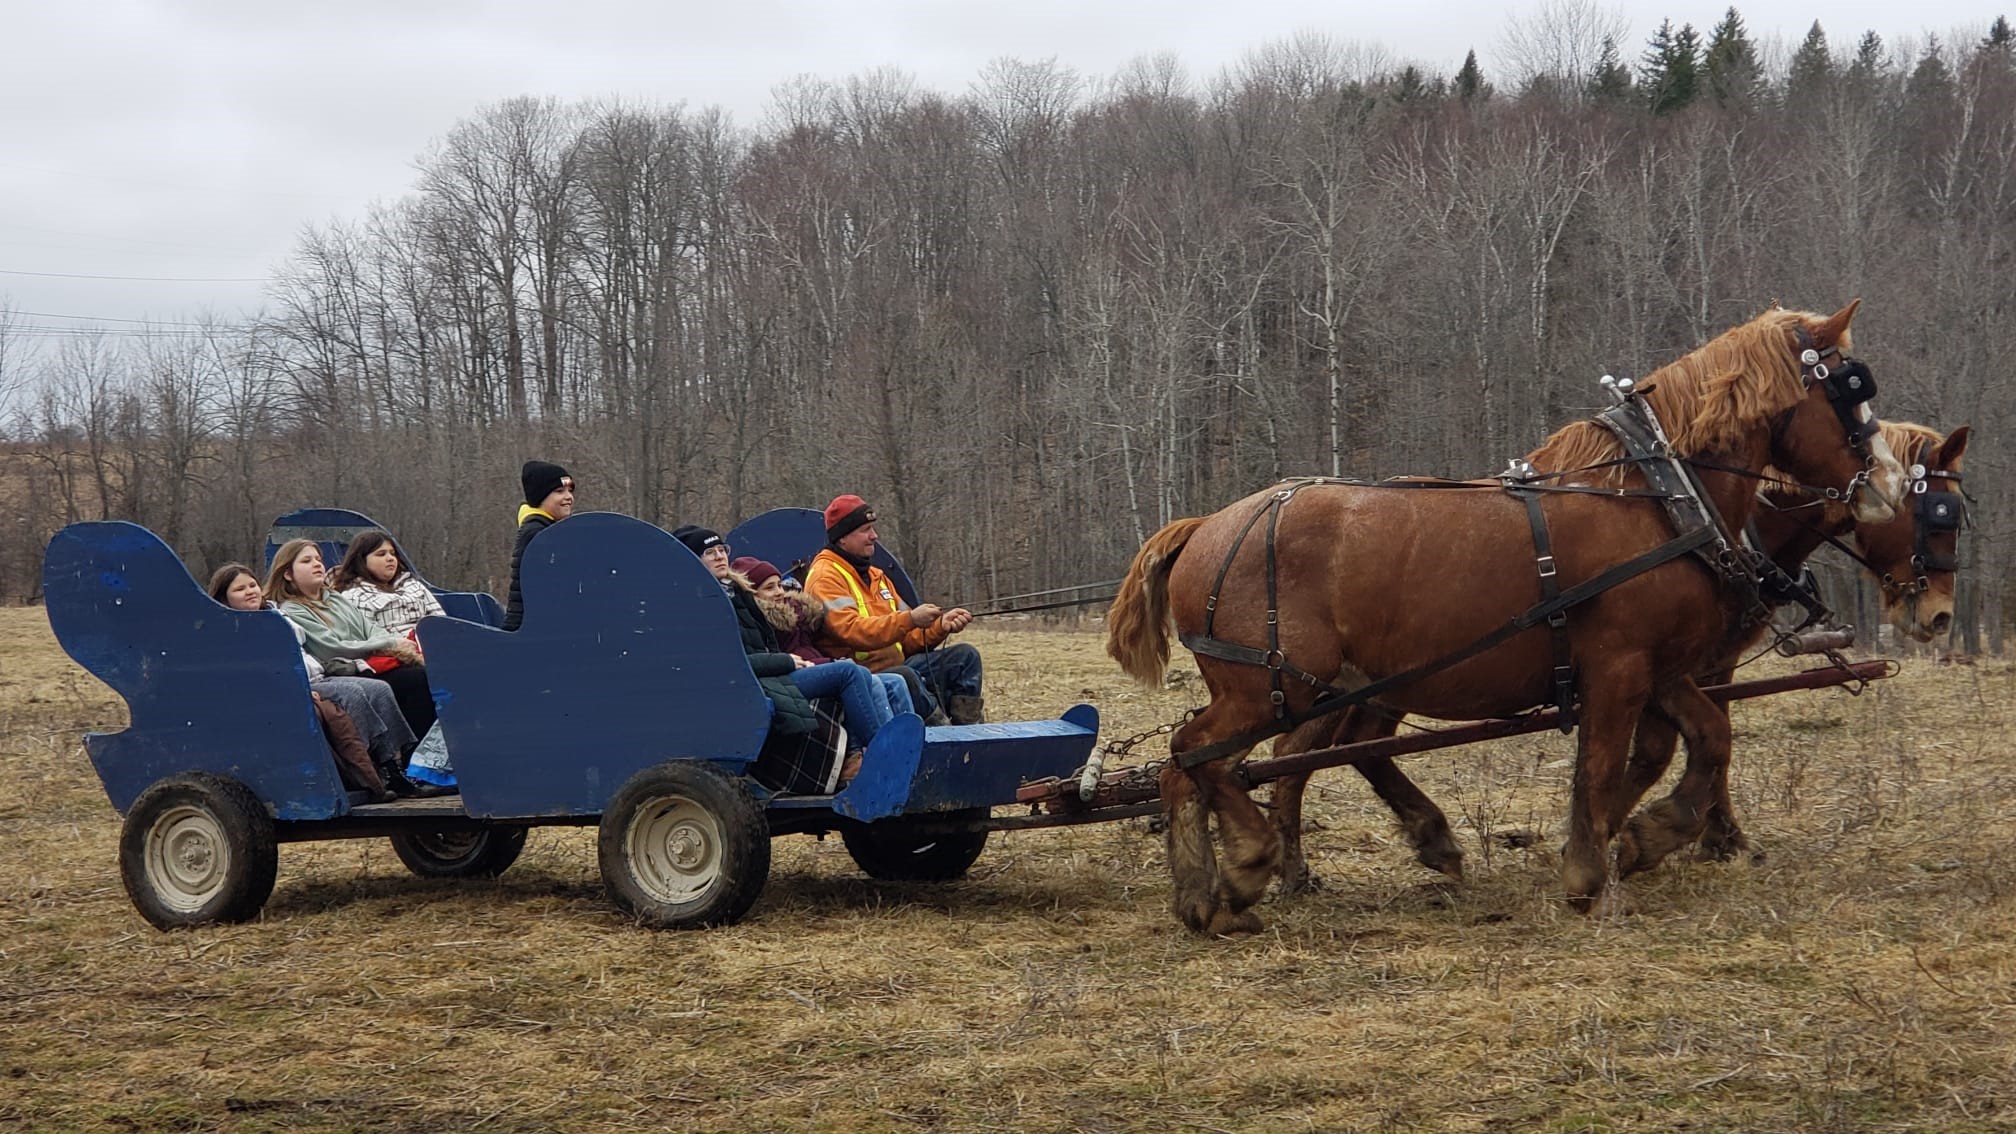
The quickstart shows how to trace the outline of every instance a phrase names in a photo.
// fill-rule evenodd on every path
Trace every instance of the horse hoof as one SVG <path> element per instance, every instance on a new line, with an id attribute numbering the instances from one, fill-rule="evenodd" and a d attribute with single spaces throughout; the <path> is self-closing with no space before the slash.
<path id="1" fill-rule="evenodd" d="M 1223 937 L 1256 934 L 1262 930 L 1263 924 L 1257 914 L 1250 910 L 1237 912 L 1221 911 L 1215 915 L 1208 930 L 1209 935 Z"/>
<path id="2" fill-rule="evenodd" d="M 1463 881 L 1463 852 L 1452 845 L 1422 847 L 1417 853 L 1417 861 L 1422 865 L 1458 882 Z"/>
<path id="3" fill-rule="evenodd" d="M 1282 896 L 1293 896 L 1319 892 L 1324 888 L 1321 878 L 1305 870 L 1295 875 L 1283 877 L 1278 888 Z"/>

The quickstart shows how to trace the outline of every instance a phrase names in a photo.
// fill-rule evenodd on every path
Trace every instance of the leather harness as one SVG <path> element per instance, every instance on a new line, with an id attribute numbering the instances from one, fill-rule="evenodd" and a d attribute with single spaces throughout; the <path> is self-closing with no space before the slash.
<path id="1" fill-rule="evenodd" d="M 1568 473 L 1538 474 L 1518 460 L 1497 485 L 1523 500 L 1534 542 L 1540 601 L 1480 638 L 1451 653 L 1353 689 L 1340 688 L 1287 660 L 1280 643 L 1276 535 L 1281 511 L 1304 488 L 1332 485 L 1397 489 L 1483 489 L 1490 485 L 1434 478 L 1360 479 L 1311 477 L 1286 482 L 1247 521 L 1227 551 L 1207 597 L 1203 630 L 1178 638 L 1194 654 L 1268 669 L 1275 717 L 1271 723 L 1171 757 L 1185 770 L 1238 753 L 1317 718 L 1336 714 L 1468 660 L 1544 623 L 1551 631 L 1553 664 L 1548 701 L 1559 711 L 1563 734 L 1575 728 L 1574 673 L 1567 624 L 1568 610 L 1635 577 L 1693 553 L 1747 605 L 1756 604 L 1760 591 L 1797 590 L 1811 622 L 1826 614 L 1817 597 L 1729 529 L 1689 462 L 1675 454 L 1650 404 L 1626 382 L 1616 403 L 1595 418 L 1618 437 L 1625 457 Z M 1673 539 L 1562 591 L 1541 500 L 1549 492 L 1660 500 L 1674 529 Z M 1263 516 L 1267 519 L 1265 549 L 1267 646 L 1265 650 L 1224 641 L 1214 635 L 1215 612 L 1223 585 L 1245 541 Z M 1831 374 L 1818 353 L 1802 340 L 1802 384 L 1822 383 L 1854 449 L 1870 459 L 1865 445 L 1874 425 L 1855 420 L 1854 409 L 1873 395 L 1874 382 L 1866 367 L 1851 359 Z M 1648 481 L 1646 490 L 1542 483 L 1604 467 L 1634 465 Z M 1299 712 L 1287 709 L 1284 677 L 1316 689 L 1315 702 Z"/>

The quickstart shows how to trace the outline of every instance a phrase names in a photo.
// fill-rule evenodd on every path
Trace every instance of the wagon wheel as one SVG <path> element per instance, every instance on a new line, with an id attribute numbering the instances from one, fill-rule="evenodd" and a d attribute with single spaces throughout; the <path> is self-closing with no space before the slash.
<path id="1" fill-rule="evenodd" d="M 277 869 L 277 849 L 273 820 L 260 800 L 241 782 L 214 774 L 188 773 L 164 778 L 147 788 L 127 813 L 120 840 L 121 877 L 130 898 L 141 916 L 159 929 L 248 921 L 257 915 L 273 891 Z"/>
<path id="2" fill-rule="evenodd" d="M 389 840 L 395 853 L 406 867 L 417 876 L 432 879 L 485 878 L 499 876 L 517 860 L 525 845 L 528 829 L 524 827 L 489 827 L 480 829 L 448 832 L 405 833 L 390 836 Z"/>
<path id="3" fill-rule="evenodd" d="M 926 832 L 917 830 L 919 823 L 944 823 L 988 818 L 988 808 L 966 809 L 917 818 L 892 818 L 869 824 L 851 825 L 841 830 L 842 842 L 859 867 L 871 877 L 888 881 L 940 882 L 961 878 L 983 852 L 989 831 Z"/>
<path id="4" fill-rule="evenodd" d="M 599 864 L 606 887 L 615 903 L 648 927 L 680 929 L 732 924 L 745 914 L 765 886 L 770 863 L 770 837 L 763 811 L 741 780 L 701 761 L 673 761 L 638 772 L 616 793 L 601 818 L 598 841 Z"/>

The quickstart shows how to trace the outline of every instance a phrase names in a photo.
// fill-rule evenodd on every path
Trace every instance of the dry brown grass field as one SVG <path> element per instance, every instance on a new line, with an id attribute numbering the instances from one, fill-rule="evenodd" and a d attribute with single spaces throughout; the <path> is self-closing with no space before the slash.
<path id="1" fill-rule="evenodd" d="M 834 840 L 782 839 L 767 893 L 741 925 L 699 933 L 653 933 L 628 924 L 602 894 L 591 829 L 536 829 L 520 863 L 495 882 L 438 884 L 409 876 L 382 840 L 285 845 L 273 899 L 255 924 L 161 934 L 136 916 L 117 881 L 117 820 L 81 752 L 80 732 L 119 726 L 124 706 L 59 652 L 38 609 L 0 609 L 0 1127 L 27 1130 L 429 1131 L 770 1130 L 1968 1130 L 2016 1126 L 2016 713 L 2016 666 L 1916 663 L 1862 695 L 1807 691 L 1737 706 L 1736 801 L 1763 863 L 1673 862 L 1627 883 L 1619 912 L 1582 918 L 1557 900 L 1554 850 L 1562 837 L 1571 745 L 1552 733 L 1415 758 L 1406 766 L 1447 809 L 1468 852 L 1468 880 L 1449 885 L 1415 865 L 1380 805 L 1348 770 L 1320 775 L 1310 798 L 1310 857 L 1326 888 L 1264 905 L 1265 933 L 1236 941 L 1188 936 L 1169 917 L 1160 839 L 1139 821 L 997 837 L 968 879 L 941 886 L 872 883 Z M 1150 694 L 1126 683 L 1090 624 L 1080 629 L 1001 628 L 973 634 L 990 663 L 990 712 L 1033 718 L 1091 699 L 1112 738 L 1165 721 L 1193 701 L 1195 681 Z M 1542 834 L 1528 850 L 1486 837 L 1518 829 Z"/>

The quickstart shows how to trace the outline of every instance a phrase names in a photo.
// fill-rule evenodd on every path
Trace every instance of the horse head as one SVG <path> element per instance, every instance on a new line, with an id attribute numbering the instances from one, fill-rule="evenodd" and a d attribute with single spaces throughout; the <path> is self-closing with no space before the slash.
<path id="1" fill-rule="evenodd" d="M 1797 315 L 1788 326 L 1786 339 L 1804 395 L 1774 423 L 1770 442 L 1772 463 L 1801 480 L 1848 504 L 1858 525 L 1887 522 L 1896 515 L 1904 487 L 1904 471 L 1879 429 L 1869 403 L 1877 390 L 1869 367 L 1850 356 L 1850 324 L 1861 302 L 1857 299 L 1830 316 Z"/>
<path id="2" fill-rule="evenodd" d="M 1958 537 L 1969 516 L 1961 491 L 1961 465 L 1970 430 L 1963 425 L 1942 440 L 1928 430 L 1915 437 L 1899 435 L 1894 446 L 1911 462 L 1906 475 L 1905 506 L 1884 522 L 1857 521 L 1853 532 L 1866 564 L 1880 581 L 1885 615 L 1899 632 L 1923 643 L 1950 631 L 1955 613 L 1955 575 L 1958 565 Z"/>

